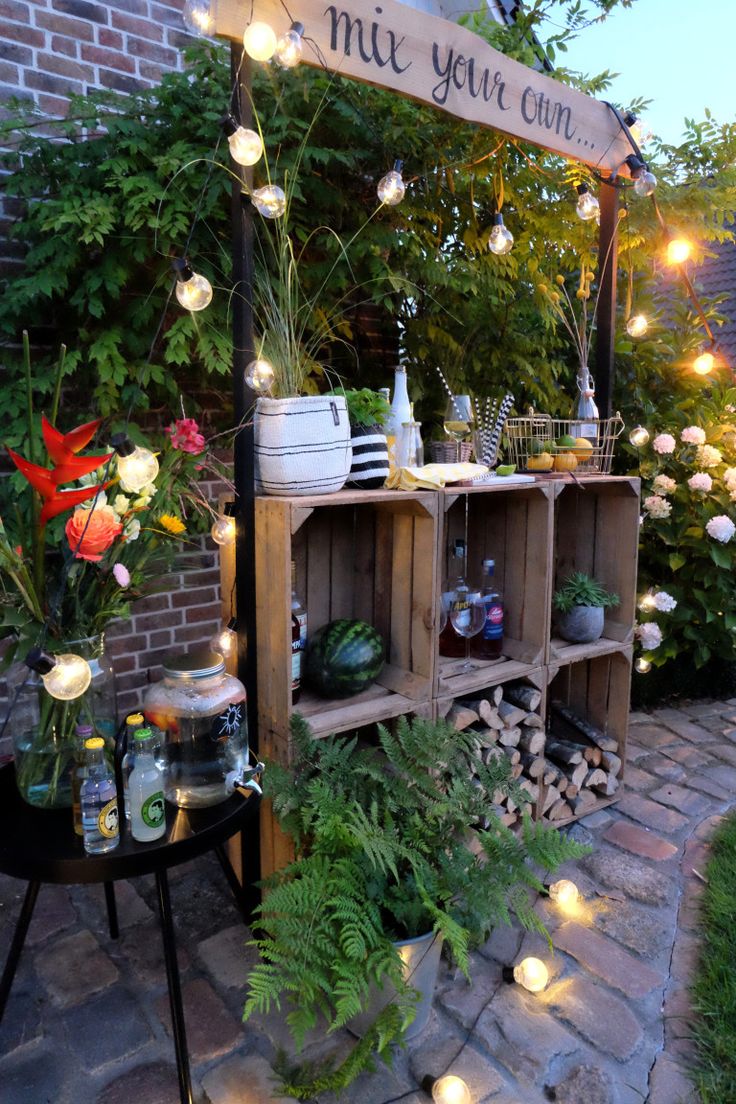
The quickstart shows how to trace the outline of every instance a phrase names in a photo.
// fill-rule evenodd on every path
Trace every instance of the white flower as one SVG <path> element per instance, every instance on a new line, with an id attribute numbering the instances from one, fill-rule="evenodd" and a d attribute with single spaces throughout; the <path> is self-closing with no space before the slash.
<path id="1" fill-rule="evenodd" d="M 644 651 L 652 651 L 659 647 L 662 641 L 662 634 L 660 629 L 656 622 L 646 622 L 641 624 L 637 625 L 635 632 L 641 644 Z"/>
<path id="2" fill-rule="evenodd" d="M 693 491 L 700 491 L 709 492 L 712 488 L 712 480 L 711 476 L 704 472 L 697 472 L 687 480 L 689 488 Z"/>
<path id="3" fill-rule="evenodd" d="M 666 499 L 658 495 L 652 495 L 644 499 L 643 507 L 652 518 L 667 518 L 671 514 L 672 506 Z"/>
<path id="4" fill-rule="evenodd" d="M 661 474 L 656 476 L 653 482 L 653 489 L 658 493 L 662 495 L 672 494 L 676 489 L 677 485 L 675 480 L 664 474 Z"/>
<path id="5" fill-rule="evenodd" d="M 118 493 L 112 503 L 112 507 L 115 513 L 121 516 L 128 512 L 130 505 L 130 499 L 124 495 Z"/>
<path id="6" fill-rule="evenodd" d="M 736 532 L 736 527 L 730 518 L 725 515 L 717 515 L 709 520 L 706 526 L 706 530 L 711 537 L 722 543 L 726 543 L 730 541 Z"/>
<path id="7" fill-rule="evenodd" d="M 655 608 L 661 612 L 670 612 L 676 608 L 677 604 L 677 600 L 673 598 L 670 594 L 664 591 L 660 591 L 655 593 L 653 600 Z"/>
<path id="8" fill-rule="evenodd" d="M 127 541 L 132 541 L 137 540 L 140 533 L 141 527 L 140 521 L 136 518 L 131 518 L 126 523 L 123 530 L 123 538 Z"/>
<path id="9" fill-rule="evenodd" d="M 723 479 L 726 486 L 729 491 L 736 489 L 736 468 L 727 468 L 723 474 Z"/>
<path id="10" fill-rule="evenodd" d="M 108 504 L 107 496 L 104 490 L 101 490 L 96 497 L 93 496 L 81 503 L 79 508 L 87 510 L 91 510 L 94 506 L 95 511 L 96 510 Z"/>
<path id="11" fill-rule="evenodd" d="M 653 449 L 660 454 L 669 454 L 674 452 L 676 445 L 675 439 L 671 434 L 663 433 L 656 436 L 652 444 Z"/>
<path id="12" fill-rule="evenodd" d="M 713 467 L 719 464 L 722 460 L 722 453 L 717 449 L 708 445 L 703 445 L 697 449 L 697 462 L 702 467 Z"/>
<path id="13" fill-rule="evenodd" d="M 705 443 L 706 437 L 704 430 L 695 426 L 688 426 L 681 433 L 681 441 L 688 444 L 702 445 Z"/>

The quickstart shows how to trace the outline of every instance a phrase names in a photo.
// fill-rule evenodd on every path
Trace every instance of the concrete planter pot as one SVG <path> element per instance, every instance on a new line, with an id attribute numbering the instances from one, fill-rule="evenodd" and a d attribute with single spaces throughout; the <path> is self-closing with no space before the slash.
<path id="1" fill-rule="evenodd" d="M 568 613 L 556 613 L 556 620 L 557 631 L 562 638 L 571 643 L 589 643 L 599 639 L 603 634 L 605 612 L 603 607 L 585 606 L 576 606 Z"/>
<path id="2" fill-rule="evenodd" d="M 416 1016 L 404 1035 L 404 1039 L 411 1040 L 420 1035 L 428 1025 L 431 1013 L 434 990 L 437 980 L 443 941 L 442 936 L 434 932 L 429 932 L 418 937 L 394 943 L 404 963 L 404 973 L 408 983 L 422 995 L 416 1006 Z M 380 1012 L 396 995 L 393 985 L 387 985 L 379 989 L 375 989 L 365 1012 L 351 1020 L 347 1026 L 351 1033 L 361 1038 L 369 1029 Z"/>

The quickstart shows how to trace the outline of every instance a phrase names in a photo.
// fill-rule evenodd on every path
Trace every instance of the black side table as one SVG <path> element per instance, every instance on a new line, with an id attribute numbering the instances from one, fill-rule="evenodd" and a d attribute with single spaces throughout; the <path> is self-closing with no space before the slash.
<path id="1" fill-rule="evenodd" d="M 117 936 L 113 881 L 149 874 L 155 875 L 179 1083 L 181 1104 L 193 1104 L 190 1070 L 167 870 L 212 850 L 217 854 L 242 911 L 243 903 L 240 887 L 222 845 L 256 816 L 261 798 L 255 794 L 245 797 L 238 792 L 222 803 L 208 808 L 183 810 L 167 804 L 167 832 L 157 842 L 135 843 L 123 821 L 119 846 L 105 855 L 89 856 L 83 850 L 81 839 L 74 834 L 70 810 L 38 810 L 25 803 L 17 791 L 13 764 L 0 768 L 0 872 L 29 882 L 0 983 L 0 1021 L 4 1012 L 41 884 L 104 884 L 112 938 Z"/>

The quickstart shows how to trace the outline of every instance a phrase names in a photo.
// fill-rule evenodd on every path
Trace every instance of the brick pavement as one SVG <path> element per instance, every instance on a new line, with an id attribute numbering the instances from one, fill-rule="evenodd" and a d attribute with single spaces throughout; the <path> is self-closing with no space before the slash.
<path id="1" fill-rule="evenodd" d="M 554 955 L 538 935 L 500 927 L 473 957 L 472 986 L 443 964 L 430 1026 L 422 1036 L 397 1054 L 393 1066 L 362 1077 L 339 1098 L 347 1104 L 379 1104 L 403 1092 L 407 1104 L 428 1101 L 417 1085 L 424 1075 L 443 1073 L 474 1023 L 472 1036 L 450 1068 L 469 1082 L 475 1104 L 642 1104 L 697 1104 L 686 1072 L 692 1057 L 689 981 L 697 961 L 698 906 L 709 841 L 717 821 L 736 801 L 736 703 L 736 699 L 632 714 L 626 794 L 618 804 L 593 814 L 570 830 L 594 848 L 590 855 L 560 872 L 576 880 L 585 898 L 573 916 L 565 916 L 545 897 L 535 906 L 553 936 Z M 114 943 L 107 935 L 102 887 L 43 888 L 0 1036 L 0 1098 L 4 1104 L 71 1104 L 82 1098 L 96 1104 L 178 1104 L 153 886 L 148 878 L 119 886 L 121 939 Z M 242 1026 L 243 981 L 252 952 L 215 860 L 207 857 L 173 873 L 172 895 L 198 1104 L 262 1104 L 276 1091 L 272 1069 L 278 1048 L 290 1045 L 282 1017 L 276 1012 Z M 550 986 L 537 996 L 501 982 L 501 967 L 531 952 L 550 964 Z M 10 879 L 0 879 L 0 946 L 6 948 L 24 886 Z M 307 1058 L 346 1053 L 353 1042 L 345 1032 L 327 1039 L 315 1031 L 308 1041 Z M 337 1104 L 337 1098 L 324 1095 L 320 1104 Z"/>

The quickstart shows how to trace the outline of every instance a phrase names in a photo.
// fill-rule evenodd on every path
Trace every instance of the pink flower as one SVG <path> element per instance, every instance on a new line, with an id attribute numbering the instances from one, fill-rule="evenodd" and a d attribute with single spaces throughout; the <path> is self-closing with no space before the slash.
<path id="1" fill-rule="evenodd" d="M 682 430 L 681 435 L 681 442 L 699 445 L 703 445 L 706 440 L 706 434 L 702 428 L 694 426 L 689 426 Z"/>
<path id="2" fill-rule="evenodd" d="M 674 437 L 667 433 L 661 433 L 655 437 L 652 447 L 658 454 L 669 454 L 673 452 L 676 446 L 676 442 Z"/>
<path id="3" fill-rule="evenodd" d="M 199 454 L 205 449 L 206 445 L 205 437 L 199 431 L 198 425 L 194 419 L 188 418 L 175 420 L 177 421 L 166 430 L 170 435 L 172 447 L 193 454 Z"/>
<path id="4" fill-rule="evenodd" d="M 699 491 L 710 492 L 712 488 L 712 480 L 711 476 L 704 472 L 697 472 L 687 480 L 689 488 L 694 491 Z"/>
<path id="5" fill-rule="evenodd" d="M 112 569 L 114 577 L 120 587 L 123 589 L 127 588 L 130 584 L 131 578 L 129 571 L 122 563 L 116 563 Z"/>

